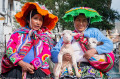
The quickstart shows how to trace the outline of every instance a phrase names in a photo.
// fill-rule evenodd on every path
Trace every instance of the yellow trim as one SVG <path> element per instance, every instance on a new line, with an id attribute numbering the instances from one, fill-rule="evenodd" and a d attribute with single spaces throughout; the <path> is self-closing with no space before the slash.
<path id="1" fill-rule="evenodd" d="M 99 14 L 97 11 L 93 10 L 89 10 L 89 8 L 79 7 L 81 8 L 72 9 L 66 12 L 67 13 L 68 13 L 74 10 L 83 9 L 93 12 L 95 12 Z"/>

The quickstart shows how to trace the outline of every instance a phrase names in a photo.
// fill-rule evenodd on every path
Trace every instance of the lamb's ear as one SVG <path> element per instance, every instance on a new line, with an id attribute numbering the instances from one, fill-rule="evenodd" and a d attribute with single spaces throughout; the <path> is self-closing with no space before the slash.
<path id="1" fill-rule="evenodd" d="M 102 45 L 103 45 L 103 42 L 97 42 L 97 46 Z"/>
<path id="2" fill-rule="evenodd" d="M 72 36 L 75 36 L 80 33 L 72 33 Z"/>
<path id="3" fill-rule="evenodd" d="M 55 33 L 55 35 L 60 36 L 62 34 L 59 32 L 57 33 Z"/>
<path id="4" fill-rule="evenodd" d="M 59 31 L 59 35 L 62 36 L 63 36 L 63 33 L 60 33 Z"/>

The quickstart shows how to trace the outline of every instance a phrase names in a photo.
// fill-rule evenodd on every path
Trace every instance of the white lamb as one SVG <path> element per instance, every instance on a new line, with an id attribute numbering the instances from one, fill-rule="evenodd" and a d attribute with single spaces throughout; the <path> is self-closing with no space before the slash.
<path id="1" fill-rule="evenodd" d="M 88 49 L 95 48 L 95 47 L 103 44 L 103 42 L 99 42 L 94 38 L 89 38 L 88 41 Z M 96 54 L 95 53 L 94 58 L 98 61 L 107 61 L 105 54 L 98 54 L 100 55 Z"/>
<path id="2" fill-rule="evenodd" d="M 55 78 L 55 79 L 59 79 L 59 75 L 61 74 L 61 70 L 62 70 L 67 67 L 68 68 L 68 72 L 71 76 L 73 74 L 72 69 L 72 64 L 75 70 L 75 72 L 77 77 L 81 77 L 81 76 L 78 71 L 77 65 L 76 58 L 74 54 L 74 48 L 73 50 L 71 43 L 72 39 L 73 38 L 71 37 L 76 35 L 76 33 L 72 33 L 72 31 L 68 30 L 64 30 L 62 34 L 63 38 L 63 44 L 60 51 L 58 55 L 58 64 L 56 66 L 54 71 L 56 72 L 54 72 Z M 66 61 L 68 62 L 62 60 L 64 54 L 65 54 L 68 53 L 70 54 L 72 58 L 71 63 L 70 61 Z M 65 64 L 65 68 L 64 66 Z"/>

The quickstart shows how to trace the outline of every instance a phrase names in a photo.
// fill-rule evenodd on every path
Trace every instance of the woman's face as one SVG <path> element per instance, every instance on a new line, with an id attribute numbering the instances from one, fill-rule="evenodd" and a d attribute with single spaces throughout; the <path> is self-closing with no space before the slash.
<path id="1" fill-rule="evenodd" d="M 78 15 L 74 21 L 74 25 L 77 30 L 77 31 L 82 32 L 87 28 L 88 22 L 86 17 L 84 16 L 86 15 Z"/>
<path id="2" fill-rule="evenodd" d="M 30 25 L 30 21 L 28 21 L 29 25 L 30 28 L 35 30 L 39 30 L 41 27 L 43 23 L 43 19 L 42 15 L 38 14 L 35 14 L 31 19 L 31 23 Z M 31 27 L 31 25 L 32 25 L 32 26 Z"/>

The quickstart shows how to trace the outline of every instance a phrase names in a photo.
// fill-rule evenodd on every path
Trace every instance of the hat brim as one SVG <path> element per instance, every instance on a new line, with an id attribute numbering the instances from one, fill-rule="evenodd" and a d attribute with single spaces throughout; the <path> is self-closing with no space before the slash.
<path id="1" fill-rule="evenodd" d="M 29 12 L 34 9 L 37 9 L 38 13 L 42 15 L 43 16 L 44 16 L 43 26 L 45 26 L 50 30 L 54 28 L 58 20 L 58 17 L 48 12 L 48 10 L 45 10 L 40 7 L 37 3 L 32 2 L 28 2 L 26 3 L 25 3 L 21 10 L 21 12 L 18 12 L 15 16 L 16 19 L 19 24 L 23 27 L 25 27 L 26 23 L 26 17 Z"/>
<path id="2" fill-rule="evenodd" d="M 81 13 L 85 14 L 86 18 L 90 18 L 90 23 L 98 22 L 102 21 L 102 16 L 100 15 L 99 14 L 97 11 L 91 8 L 85 7 L 77 7 L 73 8 L 67 11 L 65 15 L 62 17 L 65 21 L 66 22 L 70 22 L 71 21 L 72 22 L 73 21 L 75 16 L 77 16 Z"/>

